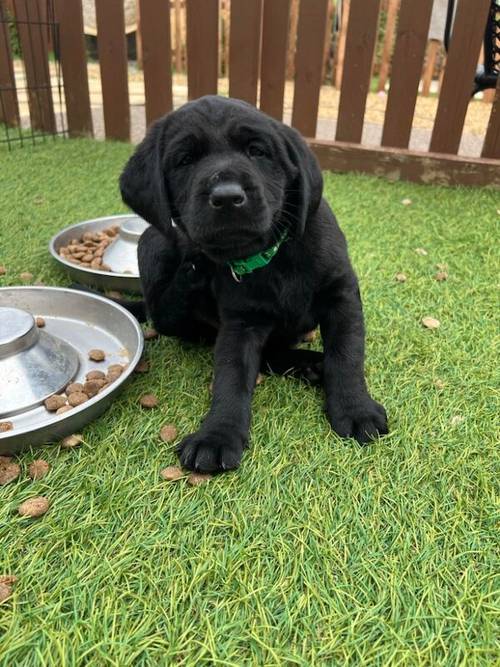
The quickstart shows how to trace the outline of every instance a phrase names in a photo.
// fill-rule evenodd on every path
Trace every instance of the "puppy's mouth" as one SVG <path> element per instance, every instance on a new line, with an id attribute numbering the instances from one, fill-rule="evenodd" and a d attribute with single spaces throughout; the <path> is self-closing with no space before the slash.
<path id="1" fill-rule="evenodd" d="M 232 237 L 227 237 L 223 239 L 211 240 L 207 240 L 200 243 L 200 247 L 205 254 L 211 259 L 217 262 L 223 262 L 246 257 L 262 250 L 264 241 L 262 235 L 254 236 L 250 238 Z"/>

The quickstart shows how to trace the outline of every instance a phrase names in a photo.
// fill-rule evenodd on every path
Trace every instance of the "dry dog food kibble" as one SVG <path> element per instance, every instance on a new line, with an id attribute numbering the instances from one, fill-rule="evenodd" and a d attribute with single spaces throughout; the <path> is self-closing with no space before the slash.
<path id="1" fill-rule="evenodd" d="M 177 436 L 177 428 L 172 424 L 165 424 L 160 431 L 160 438 L 165 442 L 171 442 L 175 440 Z"/>
<path id="2" fill-rule="evenodd" d="M 13 423 L 9 421 L 3 421 L 5 422 L 0 422 L 0 433 L 9 431 L 13 429 Z"/>
<path id="3" fill-rule="evenodd" d="M 45 321 L 43 317 L 38 316 L 38 317 L 35 318 L 36 326 L 40 328 L 46 327 L 45 326 Z"/>
<path id="4" fill-rule="evenodd" d="M 6 583 L 1 583 L 0 581 L 0 604 L 1 604 L 11 596 L 12 592 L 11 586 Z"/>
<path id="5" fill-rule="evenodd" d="M 66 405 L 66 399 L 62 396 L 58 395 L 54 395 L 47 398 L 44 402 L 45 406 L 48 411 L 54 412 L 65 405 Z"/>
<path id="6" fill-rule="evenodd" d="M 134 372 L 139 373 L 145 373 L 149 371 L 149 364 L 145 359 L 141 359 L 136 366 L 134 370 Z"/>
<path id="7" fill-rule="evenodd" d="M 68 404 L 74 407 L 81 405 L 89 399 L 88 395 L 82 392 L 75 392 L 71 394 L 70 394 L 68 398 Z"/>
<path id="8" fill-rule="evenodd" d="M 73 406 L 69 405 L 64 405 L 56 410 L 56 415 L 64 414 L 65 413 L 71 410 Z"/>
<path id="9" fill-rule="evenodd" d="M 61 443 L 62 447 L 67 449 L 75 447 L 79 445 L 83 442 L 83 436 L 79 434 L 74 434 L 64 438 Z"/>
<path id="10" fill-rule="evenodd" d="M 20 467 L 18 464 L 14 463 L 10 460 L 3 463 L 0 461 L 0 486 L 7 484 L 15 480 L 19 477 L 20 473 Z M 4 459 L 10 459 L 10 457 L 1 457 Z"/>
<path id="11" fill-rule="evenodd" d="M 147 328 L 149 329 L 144 330 L 144 339 L 147 340 L 151 340 L 156 338 L 160 335 L 158 333 L 155 329 L 151 328 Z"/>
<path id="12" fill-rule="evenodd" d="M 108 375 L 111 373 L 121 375 L 124 369 L 124 367 L 120 364 L 113 364 L 108 367 Z"/>
<path id="13" fill-rule="evenodd" d="M 70 394 L 83 391 L 83 385 L 80 383 L 77 382 L 69 384 L 66 388 L 66 393 L 69 397 Z"/>
<path id="14" fill-rule="evenodd" d="M 140 398 L 139 402 L 142 407 L 150 409 L 155 407 L 158 406 L 159 402 L 156 396 L 152 394 L 146 394 Z"/>
<path id="15" fill-rule="evenodd" d="M 103 350 L 99 349 L 91 349 L 88 354 L 90 360 L 97 362 L 102 362 L 105 358 L 105 353 Z"/>
<path id="16" fill-rule="evenodd" d="M 97 370 L 92 370 L 86 374 L 86 379 L 89 380 L 105 379 L 105 374 L 103 371 Z"/>
<path id="17" fill-rule="evenodd" d="M 10 586 L 11 585 L 16 583 L 18 579 L 16 575 L 0 575 L 0 584 L 6 584 Z"/>
<path id="18" fill-rule="evenodd" d="M 47 498 L 41 496 L 26 500 L 20 505 L 18 509 L 18 513 L 22 516 L 30 517 L 32 518 L 41 516 L 47 512 L 49 508 L 49 502 Z"/>
<path id="19" fill-rule="evenodd" d="M 70 241 L 67 246 L 62 246 L 58 251 L 59 255 L 65 260 L 83 267 L 99 271 L 111 271 L 111 268 L 102 262 L 102 258 L 106 249 L 118 234 L 119 228 L 118 224 L 98 232 L 85 232 L 79 239 L 75 238 Z"/>
<path id="20" fill-rule="evenodd" d="M 7 271 L 6 270 L 5 266 L 1 265 L 3 266 L 0 266 L 0 276 L 1 276 L 5 275 Z"/>
<path id="21" fill-rule="evenodd" d="M 34 460 L 29 466 L 28 471 L 29 477 L 33 480 L 37 480 L 41 479 L 46 476 L 49 471 L 50 467 L 48 463 L 44 460 Z"/>
<path id="22" fill-rule="evenodd" d="M 101 387 L 101 385 L 98 381 L 94 380 L 94 381 L 91 380 L 84 383 L 82 390 L 84 394 L 86 394 L 88 398 L 90 398 L 96 395 Z"/>
<path id="23" fill-rule="evenodd" d="M 198 486 L 203 484 L 207 482 L 211 479 L 212 475 L 193 472 L 189 475 L 187 482 L 193 486 Z"/>
<path id="24" fill-rule="evenodd" d="M 31 282 L 33 279 L 33 274 L 29 272 L 24 272 L 20 274 L 20 279 L 24 282 Z"/>
<path id="25" fill-rule="evenodd" d="M 169 466 L 164 469 L 160 471 L 160 474 L 163 479 L 167 481 L 176 481 L 182 478 L 184 474 L 181 468 L 177 466 Z"/>

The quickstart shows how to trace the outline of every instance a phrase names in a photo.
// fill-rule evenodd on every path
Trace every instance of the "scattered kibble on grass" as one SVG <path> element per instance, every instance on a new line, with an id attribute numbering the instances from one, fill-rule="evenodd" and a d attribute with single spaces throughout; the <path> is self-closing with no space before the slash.
<path id="1" fill-rule="evenodd" d="M 88 355 L 89 359 L 96 362 L 100 362 L 105 360 L 105 353 L 103 350 L 99 349 L 91 349 L 88 353 Z"/>
<path id="2" fill-rule="evenodd" d="M 144 333 L 144 339 L 147 340 L 151 340 L 156 339 L 159 335 L 157 331 L 153 328 L 149 328 L 145 330 L 144 329 L 143 335 Z"/>
<path id="3" fill-rule="evenodd" d="M 428 254 L 428 252 L 423 248 L 419 247 L 415 249 L 415 253 L 421 256 L 427 256 Z"/>
<path id="4" fill-rule="evenodd" d="M 34 518 L 39 517 L 43 515 L 49 510 L 50 504 L 47 498 L 42 496 L 29 499 L 24 502 L 18 507 L 18 511 L 19 515 L 27 517 Z"/>
<path id="5" fill-rule="evenodd" d="M 5 266 L 1 265 L 0 266 L 0 276 L 1 276 L 5 275 L 7 271 Z"/>
<path id="6" fill-rule="evenodd" d="M 1 604 L 7 600 L 12 594 L 12 588 L 9 584 L 0 582 L 0 604 Z"/>
<path id="7" fill-rule="evenodd" d="M 5 575 L 0 575 L 0 584 L 4 584 L 11 585 L 16 583 L 18 579 L 17 575 L 7 574 Z"/>
<path id="8" fill-rule="evenodd" d="M 165 424 L 160 431 L 160 436 L 161 440 L 168 443 L 173 441 L 176 439 L 178 432 L 176 427 L 172 424 Z"/>
<path id="9" fill-rule="evenodd" d="M 403 198 L 405 199 L 401 200 L 401 203 L 406 206 L 411 205 L 412 201 L 412 200 L 408 198 Z"/>
<path id="10" fill-rule="evenodd" d="M 403 273 L 396 273 L 395 276 L 395 280 L 398 282 L 402 283 L 406 281 L 407 280 L 407 276 Z"/>
<path id="11" fill-rule="evenodd" d="M 440 271 L 436 273 L 435 278 L 436 281 L 443 281 L 447 280 L 448 276 L 448 273 L 445 271 Z"/>
<path id="12" fill-rule="evenodd" d="M 169 481 L 176 481 L 180 479 L 184 476 L 184 473 L 180 467 L 176 466 L 169 466 L 160 471 L 160 475 L 164 480 Z"/>
<path id="13" fill-rule="evenodd" d="M 21 470 L 19 465 L 13 462 L 10 457 L 2 457 L 3 461 L 4 462 L 0 461 L 0 487 L 14 481 L 19 477 Z"/>
<path id="14" fill-rule="evenodd" d="M 189 476 L 187 480 L 190 485 L 195 486 L 199 486 L 208 482 L 212 477 L 212 475 L 207 473 L 192 472 Z"/>
<path id="15" fill-rule="evenodd" d="M 4 422 L 0 422 L 0 433 L 5 432 L 9 432 L 7 431 L 13 430 L 14 427 L 12 422 L 10 421 L 2 421 Z"/>
<path id="16" fill-rule="evenodd" d="M 39 316 L 38 315 L 35 319 L 36 325 L 39 328 L 44 328 L 46 323 L 44 318 Z"/>
<path id="17" fill-rule="evenodd" d="M 149 371 L 149 365 L 148 361 L 144 359 L 140 359 L 134 369 L 134 372 L 139 373 L 145 373 Z"/>
<path id="18" fill-rule="evenodd" d="M 27 283 L 27 282 L 31 282 L 33 279 L 33 274 L 29 272 L 22 272 L 20 275 L 20 277 L 21 281 Z"/>
<path id="19" fill-rule="evenodd" d="M 423 326 L 431 330 L 435 330 L 439 328 L 440 326 L 440 321 L 435 318 L 429 316 L 425 316 L 421 321 Z"/>
<path id="20" fill-rule="evenodd" d="M 79 434 L 73 434 L 64 438 L 61 442 L 61 446 L 66 449 L 74 448 L 80 445 L 83 441 L 83 436 Z"/>
<path id="21" fill-rule="evenodd" d="M 40 459 L 34 461 L 29 465 L 28 472 L 29 477 L 33 480 L 37 480 L 41 479 L 46 476 L 50 469 L 49 463 L 44 460 Z"/>
<path id="22" fill-rule="evenodd" d="M 438 390 L 444 389 L 445 385 L 445 383 L 439 378 L 434 381 L 434 385 Z"/>
<path id="23" fill-rule="evenodd" d="M 452 426 L 456 426 L 464 422 L 465 418 L 461 415 L 455 415 L 450 419 L 450 423 Z"/>
<path id="24" fill-rule="evenodd" d="M 151 394 L 144 394 L 139 400 L 140 405 L 144 408 L 150 409 L 158 406 L 159 402 L 157 397 L 155 395 Z"/>

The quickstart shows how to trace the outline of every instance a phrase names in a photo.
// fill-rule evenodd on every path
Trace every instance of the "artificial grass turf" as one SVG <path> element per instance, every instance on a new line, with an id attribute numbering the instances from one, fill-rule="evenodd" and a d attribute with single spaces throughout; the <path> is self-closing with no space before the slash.
<path id="1" fill-rule="evenodd" d="M 15 573 L 19 579 L 12 598 L 0 606 L 0 665 L 6 665 L 319 665 L 489 665 L 498 661 L 498 571 L 496 414 L 494 346 L 498 265 L 494 241 L 500 203 L 499 192 L 387 183 L 370 177 L 326 174 L 325 191 L 350 242 L 350 253 L 360 280 L 367 326 L 367 374 L 372 395 L 385 404 L 390 418 L 391 435 L 365 448 L 334 436 L 323 416 L 321 393 L 289 378 L 269 377 L 256 389 L 251 445 L 238 472 L 222 475 L 200 488 L 160 480 L 159 469 L 177 462 L 173 446 L 162 443 L 157 435 L 163 422 L 175 422 L 181 436 L 196 429 L 209 403 L 212 352 L 164 338 L 146 344 L 151 372 L 136 377 L 106 414 L 84 430 L 85 443 L 80 449 L 38 448 L 20 455 L 23 477 L 0 489 L 0 573 Z M 0 264 L 8 268 L 0 286 L 20 284 L 19 273 L 29 271 L 47 284 L 67 285 L 71 280 L 52 263 L 46 242 L 57 229 L 77 221 L 122 211 L 116 177 L 131 150 L 129 145 L 69 140 L 0 154 Z M 16 516 L 17 505 L 34 495 L 47 495 L 53 506 L 43 518 L 30 521 Z M 34 483 L 26 479 L 27 464 L 42 456 L 53 466 L 47 477 Z M 162 400 L 159 410 L 140 411 L 137 398 L 151 390 Z M 432 333 L 419 323 L 425 314 L 439 318 L 442 327 Z M 435 263 L 448 263 L 449 280 L 435 282 Z M 403 270 L 407 282 L 396 284 L 393 275 Z M 415 254 L 416 247 L 426 248 L 427 256 Z"/>

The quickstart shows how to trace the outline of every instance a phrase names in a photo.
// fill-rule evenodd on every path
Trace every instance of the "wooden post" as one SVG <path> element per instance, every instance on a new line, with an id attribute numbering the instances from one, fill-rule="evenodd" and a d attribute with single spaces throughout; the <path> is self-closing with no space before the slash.
<path id="1" fill-rule="evenodd" d="M 182 42 L 181 19 L 181 0 L 175 0 L 174 13 L 174 25 L 175 47 L 175 69 L 176 73 L 180 73 L 182 70 Z"/>
<path id="2" fill-rule="evenodd" d="M 0 25 L 0 121 L 14 127 L 18 125 L 20 121 L 15 78 L 7 23 L 3 22 Z M 1 4 L 0 6 L 0 18 L 5 18 Z"/>
<path id="3" fill-rule="evenodd" d="M 291 80 L 294 76 L 295 70 L 295 58 L 299 9 L 299 0 L 291 0 L 289 27 L 288 50 L 287 55 L 286 78 Z"/>
<path id="4" fill-rule="evenodd" d="M 423 74 L 422 79 L 422 94 L 427 97 L 429 95 L 435 71 L 437 57 L 440 47 L 440 41 L 432 39 L 427 43 L 427 52 Z"/>
<path id="5" fill-rule="evenodd" d="M 136 8 L 137 24 L 135 37 L 136 45 L 136 58 L 137 68 L 142 71 L 143 67 L 143 53 L 142 42 L 141 21 L 140 0 L 136 0 Z"/>

